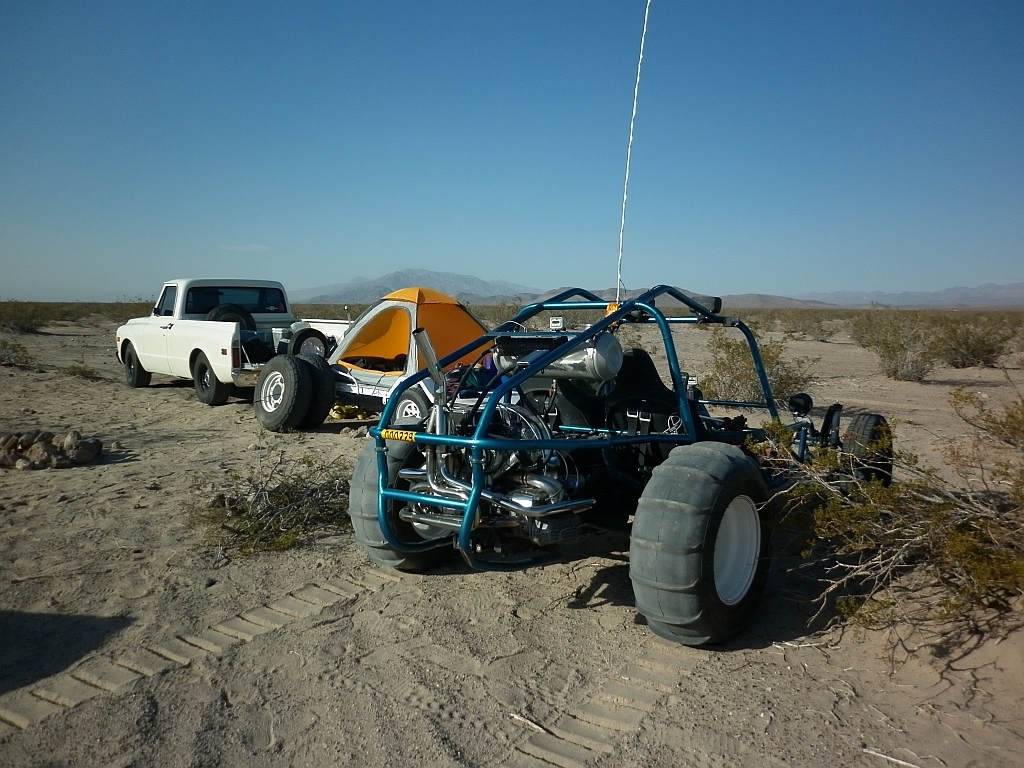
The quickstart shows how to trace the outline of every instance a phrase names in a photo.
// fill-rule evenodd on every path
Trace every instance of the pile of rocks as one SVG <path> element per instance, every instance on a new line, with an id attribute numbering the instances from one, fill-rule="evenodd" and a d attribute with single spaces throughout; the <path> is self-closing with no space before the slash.
<path id="1" fill-rule="evenodd" d="M 52 432 L 34 430 L 21 434 L 0 434 L 0 467 L 13 468 L 22 470 L 51 468 L 60 469 L 91 462 L 103 451 L 102 442 L 97 438 L 85 438 L 75 429 L 64 435 L 56 435 Z"/>

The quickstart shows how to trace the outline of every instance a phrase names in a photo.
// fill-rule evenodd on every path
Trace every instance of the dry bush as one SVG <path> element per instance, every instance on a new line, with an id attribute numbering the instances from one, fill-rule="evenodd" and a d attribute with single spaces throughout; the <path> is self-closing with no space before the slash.
<path id="1" fill-rule="evenodd" d="M 31 366 L 36 364 L 36 360 L 25 345 L 13 340 L 0 338 L 0 365 L 9 366 Z"/>
<path id="2" fill-rule="evenodd" d="M 503 300 L 497 305 L 475 305 L 472 310 L 486 327 L 493 329 L 514 318 L 524 306 L 520 297 L 516 296 L 513 300 Z"/>
<path id="3" fill-rule="evenodd" d="M 914 311 L 888 310 L 872 310 L 854 316 L 851 322 L 851 335 L 854 341 L 878 356 L 883 373 L 890 378 L 902 381 L 921 381 L 933 369 L 936 358 L 935 347 L 933 341 L 933 324 L 925 313 Z"/>
<path id="4" fill-rule="evenodd" d="M 896 631 L 908 627 L 925 634 L 936 653 L 947 653 L 992 634 L 1000 635 L 1021 624 L 1020 599 L 1024 592 L 1024 458 L 993 462 L 993 436 L 1021 448 L 1024 444 L 1024 402 L 1020 399 L 996 415 L 963 393 L 954 397 L 954 407 L 980 429 L 975 438 L 962 438 L 950 446 L 945 455 L 962 484 L 949 483 L 936 470 L 921 467 L 913 454 L 894 452 L 895 481 L 889 486 L 857 478 L 871 461 L 870 453 L 861 462 L 847 454 L 823 449 L 810 463 L 791 469 L 798 484 L 785 495 L 783 525 L 801 527 L 806 535 L 806 569 L 824 569 L 818 615 L 833 604 L 839 620 Z M 878 445 L 872 449 L 889 454 L 892 445 Z M 781 433 L 774 436 L 776 448 L 784 440 Z M 1006 424 L 1006 415 L 1013 415 L 1012 427 Z"/>
<path id="5" fill-rule="evenodd" d="M 712 332 L 707 344 L 712 356 L 711 370 L 698 378 L 705 396 L 711 399 L 730 400 L 745 402 L 763 402 L 763 395 L 746 340 L 741 337 L 731 336 L 724 328 L 717 326 Z M 784 402 L 793 394 L 806 390 L 812 379 L 812 366 L 821 358 L 788 358 L 787 345 L 783 338 L 759 343 L 761 355 L 774 396 L 778 402 Z"/>
<path id="6" fill-rule="evenodd" d="M 218 490 L 204 502 L 193 501 L 187 509 L 189 523 L 203 529 L 206 543 L 218 547 L 222 555 L 246 555 L 261 551 L 281 551 L 297 546 L 312 533 L 327 529 L 351 529 L 347 514 L 351 465 L 342 459 L 329 460 L 311 452 L 297 459 L 288 459 L 282 450 L 265 459 L 261 450 L 259 463 L 245 475 L 234 473 L 229 477 L 229 488 Z M 212 488 L 196 488 L 197 493 L 211 493 Z"/>
<path id="7" fill-rule="evenodd" d="M 22 333 L 34 333 L 44 326 L 59 322 L 76 322 L 96 318 L 122 323 L 131 318 L 149 315 L 154 303 L 137 299 L 114 302 L 40 302 L 0 301 L 0 330 Z"/>
<path id="8" fill-rule="evenodd" d="M 934 332 L 933 348 L 936 358 L 957 369 L 972 367 L 995 367 L 999 358 L 1011 350 L 1011 344 L 1019 330 L 1019 318 L 1015 315 L 979 313 L 958 313 L 933 316 Z"/>

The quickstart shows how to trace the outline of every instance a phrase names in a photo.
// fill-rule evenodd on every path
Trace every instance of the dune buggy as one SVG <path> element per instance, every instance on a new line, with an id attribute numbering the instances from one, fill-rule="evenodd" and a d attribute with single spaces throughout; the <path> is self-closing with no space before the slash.
<path id="1" fill-rule="evenodd" d="M 715 418 L 708 408 L 759 409 L 779 423 L 779 413 L 753 332 L 740 320 L 722 315 L 720 298 L 693 297 L 671 286 L 658 286 L 618 306 L 582 289 L 569 289 L 552 298 L 526 307 L 512 320 L 439 360 L 424 330 L 413 331 L 423 368 L 401 383 L 357 463 L 351 485 L 350 510 L 355 536 L 376 564 L 411 571 L 429 570 L 457 552 L 471 568 L 487 570 L 520 569 L 558 558 L 558 545 L 583 534 L 589 526 L 630 529 L 630 574 L 637 608 L 657 635 L 688 645 L 718 642 L 739 631 L 756 606 L 767 577 L 771 551 L 770 500 L 794 481 L 777 457 L 767 461 L 750 447 L 766 439 L 761 428 L 747 426 L 744 418 Z M 672 336 L 673 324 L 715 324 L 735 328 L 745 336 L 763 396 L 760 402 L 707 400 L 680 366 Z M 791 442 L 783 465 L 807 460 L 814 445 L 844 449 L 838 428 L 842 405 L 830 406 L 819 431 L 810 418 L 811 398 L 802 392 L 789 399 Z M 650 354 L 641 349 L 622 349 L 615 331 L 632 323 L 654 324 L 660 332 L 672 386 L 663 381 Z M 564 315 L 574 310 L 601 310 L 603 318 L 580 332 L 529 330 L 528 323 L 543 311 Z M 845 432 L 845 451 L 861 452 L 885 433 L 885 419 L 875 414 L 859 414 Z M 434 395 L 426 419 L 395 419 L 402 389 L 429 381 Z M 865 469 L 884 481 L 892 465 L 876 455 Z M 675 303 L 685 314 L 665 314 L 658 301 Z M 475 366 L 456 362 L 475 354 Z"/>

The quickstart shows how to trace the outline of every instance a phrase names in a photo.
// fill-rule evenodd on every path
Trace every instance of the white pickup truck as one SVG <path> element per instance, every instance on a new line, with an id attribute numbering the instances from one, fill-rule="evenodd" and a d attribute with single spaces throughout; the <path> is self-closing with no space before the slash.
<path id="1" fill-rule="evenodd" d="M 209 405 L 221 405 L 230 397 L 232 386 L 257 387 L 254 404 L 258 420 L 269 429 L 312 428 L 323 422 L 335 398 L 335 380 L 326 359 L 350 324 L 346 321 L 303 320 L 295 316 L 282 283 L 257 280 L 175 279 L 166 283 L 150 316 L 132 319 L 116 330 L 116 348 L 119 361 L 124 365 L 126 381 L 131 388 L 148 387 L 153 373 L 193 380 L 198 400 Z M 298 396 L 308 407 L 297 407 L 289 401 Z"/>

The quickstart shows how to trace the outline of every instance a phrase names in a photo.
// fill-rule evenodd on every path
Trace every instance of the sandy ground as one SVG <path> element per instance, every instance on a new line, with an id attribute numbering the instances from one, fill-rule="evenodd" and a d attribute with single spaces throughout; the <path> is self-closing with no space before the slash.
<path id="1" fill-rule="evenodd" d="M 149 390 L 127 390 L 113 354 L 113 325 L 55 327 L 21 339 L 39 357 L 39 370 L 1 368 L 0 432 L 73 429 L 124 446 L 91 465 L 61 470 L 0 472 L 0 766 L 383 766 L 442 765 L 577 766 L 1018 766 L 1024 764 L 1024 636 L 1019 633 L 946 666 L 916 657 L 892 672 L 883 635 L 858 631 L 811 633 L 807 628 L 806 585 L 792 571 L 793 557 L 777 558 L 763 605 L 748 629 L 723 648 L 689 649 L 659 641 L 636 617 L 628 574 L 628 539 L 622 535 L 589 536 L 573 545 L 558 564 L 513 574 L 474 573 L 458 566 L 416 577 L 376 569 L 347 535 L 322 537 L 296 551 L 237 559 L 222 567 L 184 520 L 183 507 L 196 482 L 222 482 L 232 470 L 247 472 L 261 453 L 249 447 L 353 457 L 366 442 L 328 424 L 312 434 L 261 437 L 249 404 L 236 399 L 217 409 L 198 404 L 189 383 L 157 378 Z M 880 377 L 873 356 L 839 338 L 838 343 L 796 342 L 793 353 L 821 357 L 812 394 L 821 406 L 840 399 L 851 410 L 876 411 L 897 419 L 900 444 L 935 462 L 940 443 L 960 428 L 947 403 L 949 389 L 961 383 L 997 398 L 1008 390 L 998 371 L 937 371 L 923 384 L 895 383 Z M 680 342 L 685 367 L 699 374 L 704 358 L 697 330 Z M 105 377 L 93 382 L 59 371 L 77 361 Z"/>

